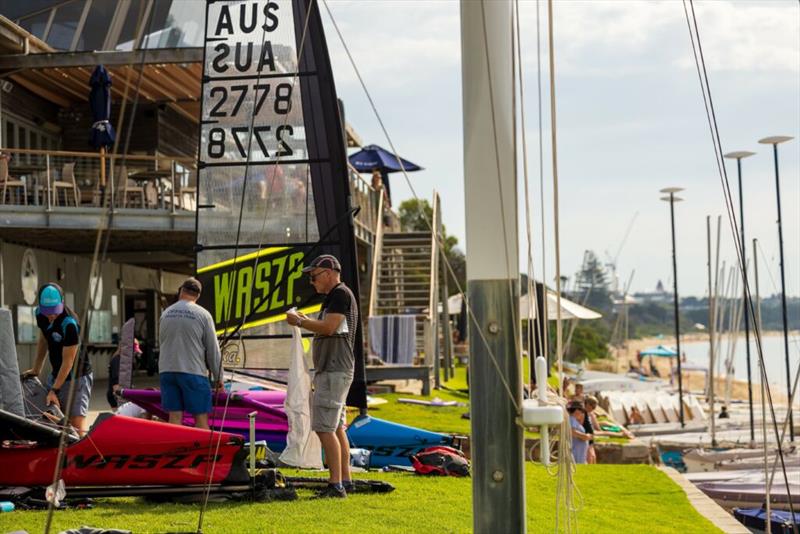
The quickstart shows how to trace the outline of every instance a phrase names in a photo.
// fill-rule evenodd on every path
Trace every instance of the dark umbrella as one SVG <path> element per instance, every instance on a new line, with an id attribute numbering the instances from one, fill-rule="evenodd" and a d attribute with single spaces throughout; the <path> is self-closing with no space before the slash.
<path id="1" fill-rule="evenodd" d="M 391 152 L 377 145 L 368 145 L 361 150 L 349 156 L 349 160 L 352 166 L 358 171 L 364 173 L 371 172 L 375 170 L 380 171 L 384 187 L 388 198 L 391 199 L 390 188 L 388 178 L 389 173 L 405 171 L 410 172 L 421 170 L 424 168 L 409 161 L 399 157 Z"/>
<path id="2" fill-rule="evenodd" d="M 91 146 L 101 151 L 101 186 L 105 186 L 105 148 L 113 146 L 115 139 L 115 131 L 109 120 L 111 113 L 111 102 L 110 89 L 112 82 L 109 74 L 104 66 L 98 65 L 93 72 L 89 82 L 91 89 L 89 96 L 89 104 L 91 109 L 93 122 L 90 132 L 89 142 Z"/>

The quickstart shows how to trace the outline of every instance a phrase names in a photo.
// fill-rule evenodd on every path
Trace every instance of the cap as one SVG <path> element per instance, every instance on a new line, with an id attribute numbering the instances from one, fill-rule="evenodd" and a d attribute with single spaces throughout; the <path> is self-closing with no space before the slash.
<path id="1" fill-rule="evenodd" d="M 341 270 L 341 265 L 339 261 L 335 256 L 329 254 L 325 254 L 317 257 L 306 267 L 302 269 L 302 272 L 307 273 L 317 268 L 330 269 L 340 272 Z"/>
<path id="2" fill-rule="evenodd" d="M 43 315 L 58 315 L 62 313 L 64 309 L 63 297 L 60 290 L 53 285 L 49 284 L 43 287 L 39 296 L 39 312 Z"/>
<path id="3" fill-rule="evenodd" d="M 202 293 L 202 285 L 196 278 L 190 277 L 185 280 L 180 287 L 180 289 L 184 289 L 190 292 L 198 294 Z"/>

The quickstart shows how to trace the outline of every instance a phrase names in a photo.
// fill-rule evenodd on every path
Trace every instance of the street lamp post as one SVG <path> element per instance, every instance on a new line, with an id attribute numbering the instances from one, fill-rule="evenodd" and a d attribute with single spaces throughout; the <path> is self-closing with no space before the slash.
<path id="1" fill-rule="evenodd" d="M 748 291 L 749 293 L 747 270 L 745 230 L 743 203 L 742 168 L 741 163 L 742 159 L 754 155 L 754 152 L 744 151 L 739 151 L 726 154 L 723 156 L 728 159 L 736 159 L 738 174 L 739 201 L 740 213 L 740 235 L 741 251 L 740 256 L 743 287 L 743 314 L 745 333 L 746 361 L 748 388 L 748 401 L 751 444 L 755 441 L 754 430 L 754 418 L 752 389 L 751 358 L 749 338 L 750 328 L 750 318 L 748 300 Z"/>
<path id="2" fill-rule="evenodd" d="M 675 230 L 674 203 L 684 200 L 674 195 L 684 188 L 675 187 L 669 187 L 660 190 L 661 193 L 666 193 L 670 196 L 661 197 L 661 200 L 670 202 L 670 209 L 672 248 L 673 278 L 674 321 L 676 342 L 678 374 L 679 406 L 679 416 L 681 427 L 685 427 L 683 400 L 682 375 L 682 368 L 680 342 L 679 309 L 679 303 L 677 273 L 676 244 Z"/>
<path id="3" fill-rule="evenodd" d="M 777 220 L 779 243 L 780 273 L 781 277 L 781 297 L 784 345 L 787 386 L 788 412 L 787 416 L 789 420 L 790 442 L 794 442 L 794 431 L 791 395 L 792 390 L 789 351 L 787 310 L 786 297 L 784 251 L 782 227 L 781 205 L 779 173 L 778 156 L 778 144 L 794 139 L 789 136 L 772 136 L 757 141 L 762 144 L 771 144 L 773 149 L 777 204 Z"/>

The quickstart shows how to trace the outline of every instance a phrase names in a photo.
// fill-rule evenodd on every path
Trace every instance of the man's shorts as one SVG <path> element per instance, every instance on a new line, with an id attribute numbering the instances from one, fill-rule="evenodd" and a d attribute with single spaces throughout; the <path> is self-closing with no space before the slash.
<path id="1" fill-rule="evenodd" d="M 160 376 L 161 402 L 163 409 L 169 412 L 187 412 L 193 415 L 210 413 L 212 408 L 210 383 L 207 377 L 188 373 L 176 372 L 162 372 Z"/>
<path id="2" fill-rule="evenodd" d="M 93 384 L 93 372 L 79 378 L 76 384 L 72 407 L 69 414 L 66 414 L 66 410 L 71 380 L 65 381 L 58 394 L 59 401 L 61 410 L 69 417 L 85 416 L 88 414 L 92 388 Z M 48 388 L 52 387 L 55 378 L 50 374 L 47 384 Z"/>
<path id="3" fill-rule="evenodd" d="M 314 378 L 314 390 L 312 404 L 311 424 L 313 432 L 334 432 L 345 423 L 345 404 L 348 392 L 353 379 L 353 374 L 349 372 L 322 372 L 316 374 Z"/>

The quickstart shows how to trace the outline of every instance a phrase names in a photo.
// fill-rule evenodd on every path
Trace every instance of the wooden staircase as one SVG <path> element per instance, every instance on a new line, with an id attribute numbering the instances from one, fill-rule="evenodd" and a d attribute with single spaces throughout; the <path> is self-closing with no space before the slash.
<path id="1" fill-rule="evenodd" d="M 424 352 L 425 322 L 429 316 L 428 312 L 431 292 L 432 238 L 430 232 L 384 233 L 378 262 L 375 266 L 377 282 L 375 287 L 374 302 L 371 313 L 375 315 L 413 315 L 417 318 L 416 322 L 418 351 Z"/>

